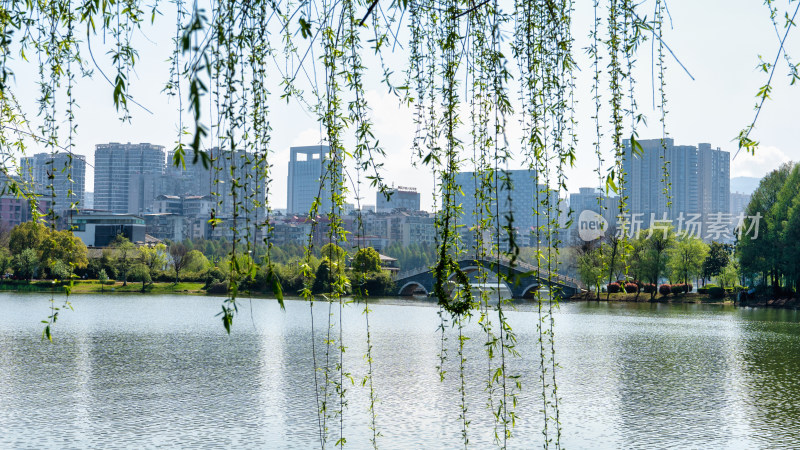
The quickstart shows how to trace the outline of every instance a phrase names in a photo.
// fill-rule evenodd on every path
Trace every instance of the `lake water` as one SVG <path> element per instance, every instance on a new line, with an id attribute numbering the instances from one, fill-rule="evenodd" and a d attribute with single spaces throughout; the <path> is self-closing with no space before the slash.
<path id="1" fill-rule="evenodd" d="M 329 317 L 338 342 L 339 316 L 323 302 L 313 304 L 314 338 L 311 333 L 311 310 L 307 302 L 287 301 L 283 312 L 274 300 L 243 300 L 231 335 L 227 336 L 218 317 L 220 298 L 184 296 L 73 296 L 74 311 L 63 312 L 54 330 L 55 343 L 41 342 L 42 319 L 48 317 L 48 296 L 1 294 L 0 299 L 0 448 L 131 448 L 174 447 L 319 448 L 319 426 L 312 342 L 319 366 L 324 360 Z M 562 443 L 567 448 L 800 448 L 800 315 L 797 311 L 738 309 L 720 306 L 640 304 L 569 303 L 555 314 Z M 445 382 L 439 381 L 440 322 L 434 302 L 384 299 L 371 304 L 370 322 L 379 447 L 384 448 L 455 448 L 461 445 L 457 332 L 448 330 Z M 522 386 L 510 448 L 541 447 L 538 316 L 530 303 L 509 314 L 521 357 L 510 361 L 510 373 L 520 373 Z M 366 372 L 366 328 L 362 305 L 345 305 L 341 319 L 345 371 L 353 375 L 354 385 L 345 379 L 344 435 L 350 448 L 370 448 L 369 390 L 360 383 Z M 494 421 L 486 406 L 487 358 L 481 328 L 475 322 L 465 325 L 465 362 L 470 445 L 478 449 L 492 446 Z M 339 418 L 328 419 L 330 449 L 339 437 Z"/>

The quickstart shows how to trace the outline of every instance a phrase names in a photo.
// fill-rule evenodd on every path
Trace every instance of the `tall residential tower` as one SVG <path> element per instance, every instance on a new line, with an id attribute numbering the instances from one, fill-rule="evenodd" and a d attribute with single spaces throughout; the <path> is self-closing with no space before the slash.
<path id="1" fill-rule="evenodd" d="M 107 211 L 114 213 L 141 213 L 146 204 L 153 201 L 155 195 L 161 194 L 158 188 L 151 188 L 150 184 L 156 184 L 164 173 L 165 167 L 165 158 L 164 147 L 147 143 L 131 144 L 110 143 L 96 145 L 95 154 L 94 194 L 95 209 Z"/>
<path id="2" fill-rule="evenodd" d="M 487 220 L 487 228 L 481 231 L 488 235 L 496 235 L 498 230 L 509 225 L 508 218 L 513 217 L 511 225 L 516 230 L 521 239 L 518 244 L 525 246 L 536 240 L 538 235 L 541 240 L 549 224 L 558 220 L 559 214 L 559 202 L 558 193 L 539 181 L 536 171 L 526 170 L 508 170 L 501 173 L 496 182 L 498 190 L 495 197 L 491 188 L 485 193 L 494 197 L 485 199 L 494 218 L 489 222 L 487 217 L 480 217 L 481 214 L 487 215 L 486 206 L 480 203 L 476 197 L 476 190 L 483 189 L 480 185 L 481 181 L 474 172 L 460 172 L 455 175 L 455 183 L 461 187 L 461 193 L 456 195 L 455 204 L 461 204 L 461 221 L 466 230 L 479 231 L 473 228 L 482 221 Z"/>
<path id="3" fill-rule="evenodd" d="M 51 200 L 54 195 L 53 209 L 57 215 L 63 216 L 65 211 L 71 209 L 73 204 L 77 209 L 84 209 L 84 200 L 86 165 L 85 156 L 65 153 L 39 153 L 32 156 L 21 158 L 20 165 L 21 179 L 32 184 L 34 191 L 41 196 Z"/>
<path id="4" fill-rule="evenodd" d="M 675 145 L 674 139 L 668 138 L 663 140 L 659 139 L 639 140 L 642 147 L 642 154 L 633 154 L 629 140 L 624 140 L 625 152 L 623 167 L 626 176 L 622 192 L 626 198 L 626 205 L 631 214 L 642 214 L 643 227 L 649 226 L 651 216 L 660 221 L 666 214 L 667 219 L 675 220 L 682 214 L 683 216 L 699 214 L 705 219 L 712 213 L 730 213 L 730 153 L 718 149 L 712 149 L 710 144 L 702 143 L 697 146 L 687 145 Z"/>

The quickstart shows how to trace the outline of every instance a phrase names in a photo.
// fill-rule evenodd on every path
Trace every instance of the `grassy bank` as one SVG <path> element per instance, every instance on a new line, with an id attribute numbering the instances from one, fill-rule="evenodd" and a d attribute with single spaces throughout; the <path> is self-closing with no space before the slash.
<path id="1" fill-rule="evenodd" d="M 122 282 L 110 281 L 102 285 L 98 280 L 74 280 L 71 292 L 73 294 L 116 294 L 120 293 L 129 294 L 179 294 L 225 296 L 225 290 L 220 291 L 214 290 L 207 292 L 204 288 L 206 283 L 200 282 L 181 282 L 176 284 L 172 282 L 155 282 L 151 284 L 146 284 L 142 293 L 142 282 L 129 282 L 124 287 Z M 53 293 L 64 293 L 66 287 L 49 280 L 35 280 L 30 282 L 17 280 L 5 280 L 0 283 L 0 292 L 30 292 Z M 239 296 L 245 297 L 274 298 L 276 294 L 271 290 L 261 291 L 257 290 L 251 291 L 239 288 Z M 284 295 L 291 296 L 297 294 L 284 292 Z"/>
<path id="2" fill-rule="evenodd" d="M 127 286 L 123 286 L 123 282 L 108 282 L 102 286 L 98 280 L 75 280 L 72 289 L 72 294 L 119 293 L 141 293 L 142 289 L 141 283 L 133 282 L 128 282 Z M 205 294 L 204 283 L 200 282 L 181 282 L 177 284 L 170 282 L 157 282 L 145 286 L 145 293 L 160 294 Z M 0 291 L 29 292 L 65 292 L 65 287 L 46 280 L 29 282 L 19 281 L 8 281 L 0 283 Z"/>
<path id="3" fill-rule="evenodd" d="M 142 289 L 142 284 L 137 282 L 129 282 L 124 287 L 122 282 L 110 282 L 104 285 L 95 280 L 81 280 L 75 282 L 72 289 L 72 294 L 117 293 L 141 293 Z M 145 286 L 145 293 L 160 294 L 205 294 L 204 283 L 200 282 L 181 282 L 176 284 L 172 282 L 155 282 Z"/>

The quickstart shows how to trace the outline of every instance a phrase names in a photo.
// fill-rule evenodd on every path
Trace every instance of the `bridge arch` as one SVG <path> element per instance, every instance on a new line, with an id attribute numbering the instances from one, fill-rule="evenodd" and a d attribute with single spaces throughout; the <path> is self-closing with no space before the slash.
<path id="1" fill-rule="evenodd" d="M 482 269 L 486 270 L 489 272 L 496 273 L 490 269 L 486 267 L 481 267 L 473 265 L 472 266 L 468 266 L 464 267 L 461 268 L 462 272 L 468 275 L 472 275 L 473 273 L 477 272 Z M 454 272 L 455 273 L 451 273 L 448 279 L 450 281 L 454 280 L 456 273 Z"/>
<path id="2" fill-rule="evenodd" d="M 491 267 L 485 266 L 469 265 L 461 268 L 462 271 L 469 277 L 470 283 L 476 283 L 480 280 L 473 278 L 473 275 L 481 270 L 484 270 L 488 273 L 493 274 L 496 278 L 492 281 L 487 281 L 485 285 L 493 288 L 496 287 L 497 279 L 499 276 L 498 272 Z M 512 293 L 515 291 L 512 285 L 506 280 L 502 280 L 502 286 Z M 456 273 L 451 273 L 447 281 L 455 281 Z"/>
<path id="3" fill-rule="evenodd" d="M 532 283 L 523 290 L 521 292 L 521 297 L 527 299 L 533 299 L 535 296 L 535 294 L 539 289 L 541 285 L 538 283 Z"/>
<path id="4" fill-rule="evenodd" d="M 428 290 L 420 283 L 415 281 L 410 281 L 403 285 L 403 286 L 399 291 L 399 296 L 412 296 L 416 292 L 421 290 L 427 295 L 429 294 Z"/>

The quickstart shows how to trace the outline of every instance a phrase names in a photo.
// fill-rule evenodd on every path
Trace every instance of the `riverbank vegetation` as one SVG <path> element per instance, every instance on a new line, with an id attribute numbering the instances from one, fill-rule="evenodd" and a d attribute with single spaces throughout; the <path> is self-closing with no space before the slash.
<path id="1" fill-rule="evenodd" d="M 731 304 L 735 303 L 735 298 L 731 295 L 732 291 L 727 292 L 728 295 L 717 297 L 710 295 L 707 291 L 703 292 L 692 292 L 688 293 L 682 292 L 670 293 L 666 295 L 657 294 L 652 300 L 649 294 L 643 291 L 635 292 L 626 292 L 604 293 L 598 297 L 595 292 L 590 291 L 586 291 L 571 297 L 570 300 L 593 301 L 630 302 L 650 302 L 652 301 L 662 303 L 697 303 L 720 304 Z"/>
<path id="2" fill-rule="evenodd" d="M 613 233 L 609 237 L 587 242 L 576 249 L 576 264 L 580 280 L 599 298 L 603 292 L 608 300 L 611 294 L 622 291 L 638 294 L 642 293 L 651 300 L 655 300 L 657 295 L 664 297 L 674 294 L 691 292 L 695 285 L 702 289 L 708 280 L 714 280 L 724 292 L 740 290 L 737 261 L 732 257 L 734 247 L 714 241 L 709 245 L 689 233 L 678 233 L 670 226 L 654 227 L 639 232 L 633 239 L 621 239 Z"/>
<path id="3" fill-rule="evenodd" d="M 157 293 L 180 292 L 224 294 L 228 292 L 227 282 L 231 265 L 229 257 L 224 253 L 225 245 L 216 241 L 201 241 L 198 246 L 190 241 L 160 243 L 149 246 L 136 246 L 123 236 L 118 236 L 108 248 L 90 250 L 69 231 L 56 231 L 41 223 L 27 222 L 0 233 L 0 290 L 33 291 L 62 291 L 68 288 L 71 293 L 118 292 L 144 292 Z M 347 279 L 346 293 L 352 292 L 355 283 L 367 297 L 394 294 L 394 284 L 390 273 L 382 267 L 379 254 L 373 248 L 363 248 L 350 253 L 335 245 L 329 244 L 320 248 L 320 257 L 309 258 L 307 262 L 289 246 L 283 263 L 273 262 L 271 275 L 266 267 L 257 263 L 259 256 L 241 255 L 237 257 L 239 267 L 250 268 L 240 282 L 240 290 L 245 293 L 273 294 L 270 276 L 277 278 L 288 295 L 298 295 L 308 285 L 315 294 L 329 292 L 330 285 L 324 281 L 329 279 L 334 266 Z M 208 256 L 198 249 L 208 250 Z M 343 261 L 337 265 L 331 261 Z"/>
<path id="4" fill-rule="evenodd" d="M 141 286 L 136 283 L 129 283 L 125 285 L 120 281 L 112 281 L 101 282 L 97 280 L 82 280 L 73 280 L 70 286 L 54 280 L 36 280 L 32 281 L 22 280 L 7 280 L 0 283 L 0 291 L 63 293 L 69 287 L 71 294 L 103 294 L 126 293 L 142 293 Z M 201 282 L 154 282 L 145 286 L 145 293 L 152 294 L 206 294 L 205 283 Z"/>
<path id="5" fill-rule="evenodd" d="M 578 249 L 577 266 L 581 280 L 599 296 L 605 290 L 607 299 L 611 297 L 614 282 L 621 286 L 633 282 L 640 290 L 647 289 L 653 300 L 657 294 L 649 286 L 666 280 L 672 283 L 698 283 L 698 294 L 719 298 L 737 296 L 743 304 L 773 306 L 796 306 L 800 287 L 800 179 L 800 164 L 786 163 L 762 179 L 743 215 L 754 219 L 746 230 L 743 225 L 734 231 L 735 242 L 731 244 L 714 243 L 707 245 L 698 239 L 678 234 L 670 228 L 644 230 L 626 245 L 612 238 L 586 243 Z M 713 285 L 704 284 L 706 280 L 715 281 Z"/>
<path id="6" fill-rule="evenodd" d="M 786 163 L 763 178 L 753 194 L 745 214 L 762 217 L 757 233 L 745 233 L 737 246 L 737 255 L 741 272 L 754 286 L 758 286 L 762 292 L 777 296 L 794 296 L 800 289 L 800 165 L 793 163 Z"/>

